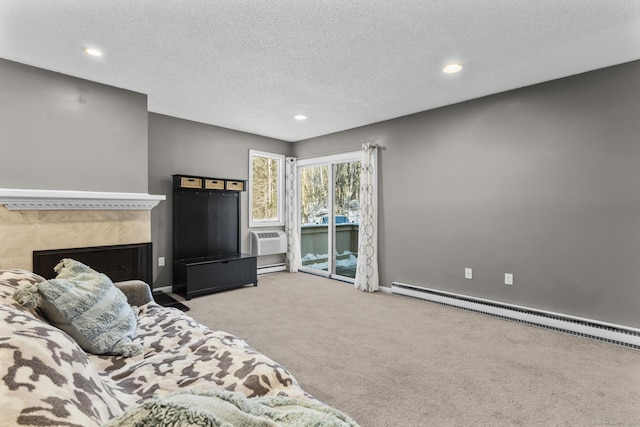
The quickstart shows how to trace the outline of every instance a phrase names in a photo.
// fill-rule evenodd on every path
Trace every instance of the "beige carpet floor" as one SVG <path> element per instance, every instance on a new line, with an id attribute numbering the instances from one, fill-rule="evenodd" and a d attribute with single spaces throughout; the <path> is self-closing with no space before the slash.
<path id="1" fill-rule="evenodd" d="M 251 286 L 195 298 L 185 303 L 192 309 L 187 314 L 212 328 L 235 334 L 291 371 L 304 389 L 320 400 L 349 414 L 364 427 L 401 426 L 640 426 L 640 351 L 406 297 L 382 293 L 369 294 L 357 291 L 349 284 L 302 273 L 283 273 L 260 276 L 258 287 Z"/>

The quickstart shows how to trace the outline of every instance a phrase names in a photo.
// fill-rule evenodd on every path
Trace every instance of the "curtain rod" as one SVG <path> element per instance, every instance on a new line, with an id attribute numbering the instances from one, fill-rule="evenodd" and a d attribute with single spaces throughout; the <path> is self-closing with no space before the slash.
<path id="1" fill-rule="evenodd" d="M 306 157 L 296 157 L 296 160 L 304 160 L 314 158 L 319 158 L 319 157 L 335 155 L 355 152 L 360 151 L 364 148 L 365 145 L 369 145 L 371 147 L 378 148 L 382 150 L 386 150 L 386 147 L 379 144 L 373 143 L 364 143 L 366 144 L 362 144 L 362 148 L 359 150 L 340 151 L 325 153 L 320 154 Z M 290 156 L 288 157 L 292 157 L 294 156 Z"/>

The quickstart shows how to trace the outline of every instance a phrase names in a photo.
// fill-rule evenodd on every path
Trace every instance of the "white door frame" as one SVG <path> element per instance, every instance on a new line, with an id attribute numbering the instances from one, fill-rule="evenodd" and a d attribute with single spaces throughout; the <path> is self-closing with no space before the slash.
<path id="1" fill-rule="evenodd" d="M 355 282 L 353 278 L 343 276 L 332 273 L 334 271 L 335 257 L 335 246 L 334 242 L 335 232 L 334 199 L 335 199 L 334 188 L 334 172 L 333 168 L 336 164 L 362 161 L 362 155 L 360 150 L 356 151 L 341 153 L 302 159 L 298 159 L 297 164 L 297 188 L 301 189 L 301 169 L 305 167 L 320 166 L 328 166 L 328 175 L 329 197 L 327 209 L 328 213 L 328 244 L 327 252 L 328 264 L 328 271 L 321 270 L 303 267 L 300 261 L 299 270 L 305 272 L 328 277 L 332 277 L 352 283 Z M 301 231 L 302 223 L 301 212 L 302 210 L 298 208 L 298 245 L 301 245 Z M 296 202 L 299 208 L 301 203 L 301 195 L 299 190 Z"/>

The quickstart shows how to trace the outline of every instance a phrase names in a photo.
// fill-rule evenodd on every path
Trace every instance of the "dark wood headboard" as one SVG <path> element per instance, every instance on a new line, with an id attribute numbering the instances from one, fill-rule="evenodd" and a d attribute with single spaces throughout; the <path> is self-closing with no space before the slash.
<path id="1" fill-rule="evenodd" d="M 76 260 L 90 267 L 94 270 L 105 274 L 114 282 L 127 280 L 138 279 L 151 285 L 152 273 L 152 242 L 147 243 L 119 245 L 33 251 L 33 271 L 47 279 L 55 278 L 56 274 L 53 269 L 63 258 L 70 258 Z"/>

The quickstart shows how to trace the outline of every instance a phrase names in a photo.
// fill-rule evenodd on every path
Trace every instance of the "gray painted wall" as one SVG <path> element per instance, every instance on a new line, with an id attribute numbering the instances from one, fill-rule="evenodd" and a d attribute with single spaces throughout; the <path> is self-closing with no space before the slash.
<path id="1" fill-rule="evenodd" d="M 168 286 L 171 281 L 171 174 L 185 173 L 247 179 L 249 148 L 303 157 L 359 149 L 361 142 L 374 141 L 388 147 L 380 153 L 380 261 L 382 285 L 400 281 L 640 328 L 637 306 L 640 294 L 635 267 L 640 256 L 640 84 L 639 61 L 293 144 L 146 112 L 146 96 L 0 59 L 0 145 L 2 152 L 0 187 L 137 192 L 168 195 L 151 213 L 154 256 L 166 256 L 167 267 L 154 267 L 155 287 Z M 247 195 L 243 195 L 243 249 L 248 250 Z M 511 288 L 503 284 L 504 272 L 514 273 L 515 283 Z M 463 267 L 474 268 L 474 280 L 463 279 Z"/>
<path id="2" fill-rule="evenodd" d="M 249 175 L 248 163 L 250 149 L 265 151 L 280 154 L 291 155 L 292 145 L 287 142 L 157 114 L 149 113 L 149 192 L 153 194 L 165 194 L 167 199 L 152 210 L 151 217 L 154 252 L 154 288 L 170 286 L 172 282 L 172 174 L 186 174 L 219 178 L 248 179 Z M 241 248 L 243 252 L 248 252 L 250 248 L 248 221 L 248 192 L 241 194 Z M 167 259 L 165 267 L 157 267 L 157 256 L 163 256 Z"/>
<path id="3" fill-rule="evenodd" d="M 617 66 L 297 143 L 293 153 L 299 157 L 356 149 L 367 140 L 387 146 L 380 154 L 380 264 L 382 285 L 389 286 L 393 280 L 640 328 L 640 287 L 637 266 L 640 260 L 640 77 L 640 61 Z M 514 274 L 514 286 L 504 285 L 504 273 Z M 473 267 L 474 279 L 464 280 L 464 267 Z"/>
<path id="4" fill-rule="evenodd" d="M 147 95 L 128 91 L 0 59 L 0 146 L 2 150 L 0 173 L 0 187 L 7 188 L 131 192 L 147 193 Z"/>

